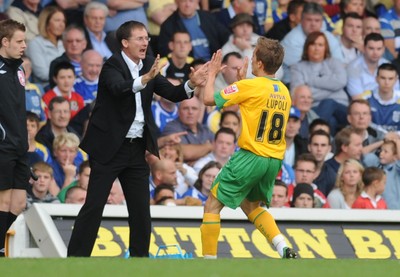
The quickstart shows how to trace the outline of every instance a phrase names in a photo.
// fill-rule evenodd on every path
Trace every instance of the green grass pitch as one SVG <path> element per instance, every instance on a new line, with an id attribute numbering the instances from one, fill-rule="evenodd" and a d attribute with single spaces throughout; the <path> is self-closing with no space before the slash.
<path id="1" fill-rule="evenodd" d="M 0 262 L 0 276 L 22 276 L 26 277 L 45 276 L 57 277 L 68 276 L 109 276 L 113 277 L 122 276 L 162 276 L 185 277 L 208 276 L 212 277 L 227 276 L 231 277 L 235 276 L 296 277 L 310 277 L 314 276 L 323 277 L 333 276 L 338 277 L 382 277 L 400 276 L 400 260 L 371 260 L 349 259 L 334 260 L 312 259 L 285 260 L 273 259 L 230 259 L 204 260 L 200 258 L 187 260 L 177 259 L 140 259 L 104 258 L 79 258 L 57 259 L 14 259 L 2 258 Z"/>

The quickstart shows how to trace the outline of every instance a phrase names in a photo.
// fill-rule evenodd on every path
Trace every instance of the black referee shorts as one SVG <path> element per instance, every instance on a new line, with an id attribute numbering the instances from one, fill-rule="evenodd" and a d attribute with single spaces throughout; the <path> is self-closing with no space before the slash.
<path id="1" fill-rule="evenodd" d="M 8 152 L 4 152 L 0 150 L 0 190 L 17 189 L 21 189 L 25 190 L 28 188 L 30 175 L 30 169 L 28 163 L 28 159 L 27 154 L 20 156 Z"/>

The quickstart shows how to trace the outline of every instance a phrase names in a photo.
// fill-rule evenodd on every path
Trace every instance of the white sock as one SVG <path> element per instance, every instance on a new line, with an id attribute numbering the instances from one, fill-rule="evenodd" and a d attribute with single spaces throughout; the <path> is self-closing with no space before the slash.
<path id="1" fill-rule="evenodd" d="M 278 252 L 281 257 L 283 257 L 284 253 L 284 248 L 288 246 L 287 245 L 284 236 L 281 234 L 280 234 L 276 236 L 272 239 L 272 242 L 274 246 Z"/>

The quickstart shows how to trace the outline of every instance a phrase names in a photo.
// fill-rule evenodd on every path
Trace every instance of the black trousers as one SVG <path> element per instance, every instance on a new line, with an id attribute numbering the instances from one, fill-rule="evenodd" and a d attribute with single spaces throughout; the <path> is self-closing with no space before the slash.
<path id="1" fill-rule="evenodd" d="M 129 248 L 131 256 L 140 257 L 148 257 L 151 231 L 150 203 L 149 184 L 149 167 L 145 160 L 145 143 L 143 139 L 136 139 L 129 141 L 126 139 L 117 153 L 109 163 L 101 164 L 95 160 L 90 159 L 91 172 L 89 182 L 86 200 L 77 217 L 68 247 L 68 256 L 90 257 L 100 225 L 104 208 L 114 180 L 118 177 L 121 183 L 126 200 L 129 217 L 128 221 L 130 233 L 129 240 Z"/>

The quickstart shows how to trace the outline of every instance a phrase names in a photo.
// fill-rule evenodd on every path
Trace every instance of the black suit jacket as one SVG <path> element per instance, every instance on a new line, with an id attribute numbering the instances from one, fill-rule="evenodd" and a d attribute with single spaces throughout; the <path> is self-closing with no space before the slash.
<path id="1" fill-rule="evenodd" d="M 120 52 L 117 52 L 108 59 L 103 66 L 99 79 L 97 99 L 89 121 L 88 128 L 80 146 L 90 157 L 101 163 L 106 163 L 112 159 L 121 146 L 130 127 L 134 119 L 136 112 L 135 95 L 132 90 L 134 80 Z M 187 99 L 188 97 L 183 84 L 179 86 L 174 86 L 162 75 L 158 74 L 141 92 L 141 98 L 145 121 L 144 132 L 144 137 L 146 141 L 146 149 L 153 154 L 158 156 L 157 133 L 158 129 L 156 125 L 152 114 L 151 107 L 153 92 L 171 101 L 176 102 Z M 139 76 L 141 76 L 149 71 L 154 62 L 154 57 L 147 56 L 143 61 L 143 68 L 139 71 Z"/>

